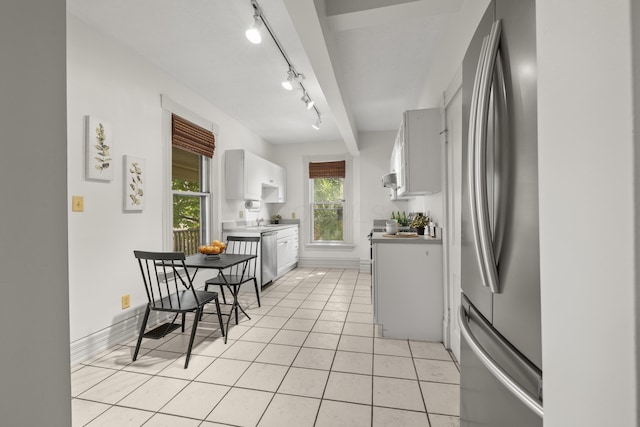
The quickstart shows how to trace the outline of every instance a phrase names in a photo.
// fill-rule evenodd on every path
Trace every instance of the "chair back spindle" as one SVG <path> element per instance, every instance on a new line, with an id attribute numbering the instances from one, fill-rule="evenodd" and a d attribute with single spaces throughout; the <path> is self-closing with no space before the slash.
<path id="1" fill-rule="evenodd" d="M 228 236 L 227 241 L 227 247 L 224 253 L 234 254 L 257 255 L 260 237 L 256 236 L 247 237 L 239 236 Z M 256 270 L 256 257 L 246 263 L 242 263 L 234 266 L 224 272 L 225 275 L 234 275 L 246 277 L 254 277 Z"/>
<path id="2" fill-rule="evenodd" d="M 155 252 L 133 251 L 139 264 L 142 275 L 149 304 L 156 310 L 163 310 L 182 309 L 182 291 L 189 289 L 197 302 L 198 300 L 197 294 L 193 286 L 184 261 L 186 256 L 181 252 Z"/>

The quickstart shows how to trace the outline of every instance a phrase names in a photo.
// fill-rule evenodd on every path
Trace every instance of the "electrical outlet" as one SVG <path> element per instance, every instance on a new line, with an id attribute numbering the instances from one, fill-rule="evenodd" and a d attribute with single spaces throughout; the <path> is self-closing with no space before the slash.
<path id="1" fill-rule="evenodd" d="M 241 220 L 244 216 L 244 212 L 245 211 L 241 210 L 239 212 L 239 217 Z"/>
<path id="2" fill-rule="evenodd" d="M 84 210 L 84 200 L 83 196 L 72 196 L 72 212 L 83 212 Z"/>
<path id="3" fill-rule="evenodd" d="M 123 310 L 129 308 L 130 306 L 130 295 L 128 294 L 121 296 L 121 302 L 122 308 Z"/>
<path id="4" fill-rule="evenodd" d="M 292 212 L 291 217 L 293 219 L 297 218 L 296 217 L 296 213 L 294 212 Z"/>

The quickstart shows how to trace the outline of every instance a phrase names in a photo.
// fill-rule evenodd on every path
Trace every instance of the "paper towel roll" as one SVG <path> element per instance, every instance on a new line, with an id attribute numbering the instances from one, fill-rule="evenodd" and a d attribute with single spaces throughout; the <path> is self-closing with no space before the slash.
<path id="1" fill-rule="evenodd" d="M 247 210 L 254 211 L 259 211 L 260 209 L 260 201 L 254 200 L 248 200 L 246 201 L 245 202 L 245 207 Z"/>

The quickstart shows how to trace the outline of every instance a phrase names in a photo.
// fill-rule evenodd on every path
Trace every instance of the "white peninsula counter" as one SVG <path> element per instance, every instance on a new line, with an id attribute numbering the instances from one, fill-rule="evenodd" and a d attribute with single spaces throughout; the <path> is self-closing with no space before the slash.
<path id="1" fill-rule="evenodd" d="M 442 342 L 443 334 L 444 300 L 443 281 L 443 251 L 441 239 L 422 236 L 414 237 L 385 237 L 383 233 L 373 233 L 371 240 L 373 248 L 373 264 L 372 268 L 374 321 L 380 328 L 384 337 Z"/>

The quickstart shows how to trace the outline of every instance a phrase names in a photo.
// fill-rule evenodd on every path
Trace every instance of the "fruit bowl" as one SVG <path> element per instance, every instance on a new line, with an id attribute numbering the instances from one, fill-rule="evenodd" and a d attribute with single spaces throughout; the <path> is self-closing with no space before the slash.
<path id="1" fill-rule="evenodd" d="M 198 251 L 202 254 L 207 256 L 216 255 L 223 253 L 226 248 L 226 243 L 215 240 L 209 245 L 202 245 L 198 247 Z"/>

